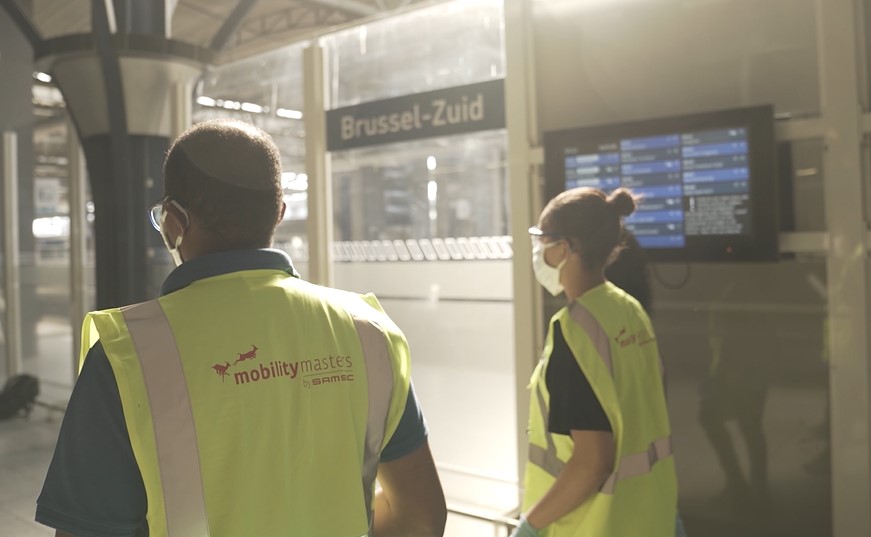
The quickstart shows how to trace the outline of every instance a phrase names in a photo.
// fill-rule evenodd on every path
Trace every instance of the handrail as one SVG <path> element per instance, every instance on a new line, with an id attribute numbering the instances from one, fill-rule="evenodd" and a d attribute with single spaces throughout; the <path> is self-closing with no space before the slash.
<path id="1" fill-rule="evenodd" d="M 490 481 L 502 483 L 516 486 L 518 484 L 517 480 L 494 474 L 484 472 L 463 466 L 448 463 L 436 462 L 436 466 L 438 470 L 451 472 L 462 475 L 472 477 L 484 479 Z M 380 294 L 378 298 L 382 298 Z"/>

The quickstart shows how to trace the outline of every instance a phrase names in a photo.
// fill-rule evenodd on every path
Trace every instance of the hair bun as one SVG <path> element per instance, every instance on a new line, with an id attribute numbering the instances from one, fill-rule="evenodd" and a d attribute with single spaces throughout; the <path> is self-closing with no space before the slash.
<path id="1" fill-rule="evenodd" d="M 632 193 L 628 189 L 622 188 L 618 188 L 608 196 L 607 201 L 620 216 L 629 216 L 636 210 L 636 200 Z"/>

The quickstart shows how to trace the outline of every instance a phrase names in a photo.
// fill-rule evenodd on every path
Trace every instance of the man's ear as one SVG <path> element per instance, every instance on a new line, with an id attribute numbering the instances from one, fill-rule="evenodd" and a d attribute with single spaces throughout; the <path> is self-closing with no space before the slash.
<path id="1" fill-rule="evenodd" d="M 187 216 L 172 203 L 168 203 L 163 207 L 166 214 L 165 220 L 164 222 L 166 227 L 163 231 L 172 244 L 174 238 L 183 233 L 187 230 L 190 224 Z"/>
<path id="2" fill-rule="evenodd" d="M 283 221 L 286 209 L 286 203 L 282 202 L 280 209 L 278 218 L 277 223 L 281 223 Z"/>

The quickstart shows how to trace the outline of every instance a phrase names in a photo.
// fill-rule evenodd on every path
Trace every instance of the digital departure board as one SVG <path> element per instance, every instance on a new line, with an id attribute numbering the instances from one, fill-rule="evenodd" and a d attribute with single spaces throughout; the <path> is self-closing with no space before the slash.
<path id="1" fill-rule="evenodd" d="M 620 186 L 628 188 L 642 198 L 635 213 L 624 220 L 626 225 L 654 260 L 718 261 L 777 259 L 777 193 L 772 110 L 769 106 L 546 133 L 545 144 L 548 193 L 550 198 L 563 190 L 578 187 L 594 187 L 609 193 Z"/>

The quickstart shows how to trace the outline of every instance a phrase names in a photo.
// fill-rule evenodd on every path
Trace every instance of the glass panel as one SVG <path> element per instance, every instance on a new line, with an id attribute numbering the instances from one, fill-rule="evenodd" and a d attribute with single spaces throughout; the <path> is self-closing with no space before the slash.
<path id="1" fill-rule="evenodd" d="M 20 191 L 21 211 L 27 211 L 31 225 L 22 230 L 22 266 L 21 270 L 22 314 L 22 338 L 24 362 L 24 371 L 39 377 L 41 386 L 40 400 L 63 407 L 68 399 L 74 382 L 74 368 L 77 352 L 73 347 L 73 328 L 71 323 L 70 260 L 70 241 L 69 168 L 70 142 L 69 123 L 65 109 L 55 106 L 37 104 L 34 111 L 36 120 L 33 135 L 34 167 L 32 188 Z M 48 86 L 39 86 L 41 90 L 57 91 Z"/>
<path id="2" fill-rule="evenodd" d="M 704 1 L 638 0 L 574 2 L 533 1 L 536 79 L 547 82 L 537 85 L 540 127 L 546 130 L 772 103 L 778 114 L 793 116 L 817 115 L 820 110 L 814 0 L 748 0 Z"/>
<path id="3" fill-rule="evenodd" d="M 517 507 L 516 413 L 513 338 L 507 337 L 513 326 L 511 243 L 507 236 L 509 223 L 505 131 L 491 131 L 332 153 L 334 223 L 335 286 L 360 292 L 372 291 L 406 335 L 411 345 L 413 380 L 430 429 L 430 442 L 450 505 L 473 506 L 493 514 L 504 514 Z M 331 102 L 336 107 L 504 77 L 502 2 L 474 1 L 438 5 L 325 37 L 330 77 Z M 461 516 L 449 516 L 447 536 L 494 534 L 493 525 Z"/>
<path id="4" fill-rule="evenodd" d="M 254 124 L 271 134 L 282 155 L 284 198 L 287 208 L 284 219 L 276 231 L 275 247 L 286 250 L 303 277 L 307 276 L 308 253 L 306 228 L 307 210 L 307 177 L 305 173 L 305 134 L 301 111 L 303 107 L 302 68 L 302 45 L 295 45 L 229 64 L 217 67 L 210 71 L 198 89 L 193 114 L 194 123 L 221 117 L 237 118 Z"/>
<path id="5" fill-rule="evenodd" d="M 328 63 L 331 77 L 330 94 L 332 108 L 338 108 L 354 104 L 505 77 L 502 2 L 491 0 L 472 0 L 439 5 L 329 35 L 322 40 L 328 51 Z"/>
<path id="6" fill-rule="evenodd" d="M 513 338 L 507 337 L 513 324 L 511 244 L 507 232 L 507 176 L 505 166 L 506 135 L 502 130 L 445 139 L 425 140 L 333 154 L 333 187 L 335 218 L 335 286 L 360 292 L 372 291 L 406 335 L 412 348 L 413 377 L 431 432 L 430 441 L 450 503 L 486 507 L 494 513 L 505 513 L 516 507 L 516 428 Z M 452 519 L 450 535 L 475 535 L 472 522 Z"/>
<path id="7" fill-rule="evenodd" d="M 826 272 L 823 258 L 808 257 L 776 264 L 657 265 L 654 293 L 654 321 L 669 376 L 669 401 L 680 488 L 680 507 L 689 534 L 713 537 L 788 535 L 796 537 L 827 535 L 831 532 L 831 490 L 828 393 Z"/>
<path id="8" fill-rule="evenodd" d="M 447 238 L 502 236 L 508 233 L 507 208 L 509 204 L 504 163 L 506 142 L 503 130 L 454 138 L 443 138 L 397 144 L 386 150 L 382 147 L 336 153 L 332 160 L 334 180 L 335 240 L 342 241 L 406 240 L 426 238 L 435 242 L 434 252 L 449 259 L 454 247 L 442 246 Z M 462 246 L 464 254 L 474 247 L 474 257 L 485 259 L 491 248 Z M 388 159 L 384 158 L 386 152 L 392 156 Z"/>
<path id="9" fill-rule="evenodd" d="M 680 488 L 680 507 L 690 536 L 781 535 L 808 537 L 831 534 L 831 483 L 828 427 L 827 278 L 824 258 L 796 254 L 775 264 L 656 264 L 653 316 L 669 375 L 669 398 Z M 725 0 L 720 2 L 688 1 L 553 2 L 534 0 L 536 79 L 548 81 L 537 86 L 541 129 L 546 130 L 771 103 L 780 117 L 815 116 L 820 108 L 814 0 Z M 784 231 L 825 231 L 822 142 L 800 141 L 780 146 L 781 226 Z M 569 53 L 573 69 L 566 69 Z"/>

